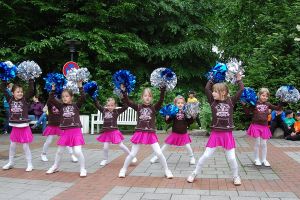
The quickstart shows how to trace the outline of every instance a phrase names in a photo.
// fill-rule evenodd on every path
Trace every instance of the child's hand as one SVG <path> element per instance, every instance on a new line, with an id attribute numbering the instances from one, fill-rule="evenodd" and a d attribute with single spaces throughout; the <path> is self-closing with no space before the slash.
<path id="1" fill-rule="evenodd" d="M 80 89 L 82 86 L 82 81 L 78 81 L 77 84 Z"/>
<path id="2" fill-rule="evenodd" d="M 295 136 L 296 134 L 297 133 L 293 132 L 292 131 L 291 136 Z"/>
<path id="3" fill-rule="evenodd" d="M 126 89 L 124 85 L 122 84 L 121 83 L 120 88 L 122 91 L 126 91 Z"/>
<path id="4" fill-rule="evenodd" d="M 242 75 L 240 71 L 239 73 L 236 74 L 236 77 L 237 81 L 241 80 L 242 79 Z"/>
<path id="5" fill-rule="evenodd" d="M 167 114 L 166 116 L 166 120 L 168 120 L 170 118 Z"/>
<path id="6" fill-rule="evenodd" d="M 55 90 L 56 88 L 54 82 L 52 85 L 52 90 Z"/>

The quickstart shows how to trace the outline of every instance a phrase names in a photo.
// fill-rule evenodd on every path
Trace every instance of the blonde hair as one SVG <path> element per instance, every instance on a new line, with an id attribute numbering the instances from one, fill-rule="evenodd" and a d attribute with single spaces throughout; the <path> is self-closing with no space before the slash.
<path id="1" fill-rule="evenodd" d="M 220 93 L 225 92 L 225 94 L 224 98 L 226 99 L 228 97 L 229 91 L 228 86 L 224 83 L 217 83 L 213 85 L 213 91 L 217 92 L 220 96 L 221 98 L 222 96 L 222 94 Z"/>
<path id="2" fill-rule="evenodd" d="M 270 93 L 268 88 L 260 88 L 258 94 L 257 93 L 258 99 L 263 93 L 267 93 L 268 97 L 270 96 Z"/>
<path id="3" fill-rule="evenodd" d="M 113 102 L 115 105 L 116 107 L 116 102 L 114 98 L 111 97 L 106 100 L 106 104 L 110 103 L 108 102 Z"/>
<path id="4" fill-rule="evenodd" d="M 176 96 L 174 100 L 174 104 L 176 104 L 178 100 L 182 99 L 184 102 L 185 104 L 185 98 L 183 96 L 179 95 L 177 96 Z"/>

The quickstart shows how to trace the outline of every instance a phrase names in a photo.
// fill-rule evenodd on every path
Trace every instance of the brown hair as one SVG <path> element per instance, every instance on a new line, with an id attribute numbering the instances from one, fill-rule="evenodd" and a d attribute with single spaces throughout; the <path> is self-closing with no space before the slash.
<path id="1" fill-rule="evenodd" d="M 111 97 L 110 97 L 106 100 L 106 104 L 111 101 L 113 101 L 116 107 L 116 104 L 117 106 L 115 99 Z"/>
<path id="2" fill-rule="evenodd" d="M 64 89 L 62 92 L 62 93 L 67 92 L 72 98 L 74 95 L 73 93 L 72 90 L 68 89 Z"/>
<path id="3" fill-rule="evenodd" d="M 12 88 L 12 92 L 13 92 L 17 89 L 19 88 L 23 89 L 23 87 L 22 86 L 18 84 L 14 84 Z"/>
<path id="4" fill-rule="evenodd" d="M 221 92 L 225 92 L 225 94 L 224 98 L 226 99 L 228 97 L 229 91 L 228 86 L 224 83 L 217 83 L 213 85 L 213 91 L 217 92 L 220 96 L 221 97 L 222 97 Z"/>

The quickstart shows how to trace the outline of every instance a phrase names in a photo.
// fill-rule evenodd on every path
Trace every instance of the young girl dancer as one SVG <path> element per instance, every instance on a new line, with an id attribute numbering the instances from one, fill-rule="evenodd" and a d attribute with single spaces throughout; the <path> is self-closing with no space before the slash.
<path id="1" fill-rule="evenodd" d="M 78 157 L 80 165 L 80 177 L 84 177 L 88 174 L 85 168 L 85 161 L 84 157 L 81 146 L 85 144 L 81 129 L 82 126 L 80 121 L 79 114 L 79 110 L 85 100 L 85 94 L 82 87 L 82 82 L 78 82 L 79 92 L 80 90 L 80 96 L 77 103 L 73 103 L 73 92 L 67 89 L 63 90 L 62 95 L 62 102 L 58 101 L 55 97 L 55 85 L 52 86 L 52 91 L 50 94 L 48 102 L 58 108 L 60 112 L 60 124 L 59 126 L 62 130 L 57 143 L 59 147 L 57 151 L 54 164 L 46 173 L 51 174 L 58 171 L 59 166 L 62 155 L 65 148 L 67 146 L 73 147 L 75 155 Z"/>
<path id="2" fill-rule="evenodd" d="M 254 164 L 258 166 L 262 165 L 263 162 L 264 166 L 270 167 L 270 163 L 267 160 L 267 140 L 271 138 L 272 136 L 271 132 L 268 126 L 268 119 L 269 109 L 276 110 L 280 110 L 283 108 L 280 106 L 275 106 L 266 101 L 268 100 L 270 94 L 268 89 L 266 88 L 261 88 L 258 93 L 258 99 L 257 103 L 255 107 L 246 108 L 244 103 L 242 102 L 245 111 L 248 116 L 251 112 L 253 114 L 252 121 L 247 131 L 247 134 L 251 137 L 255 138 L 254 153 L 254 160 L 255 158 Z M 259 149 L 261 145 L 262 154 L 262 158 L 260 161 L 259 154 Z"/>
<path id="3" fill-rule="evenodd" d="M 16 144 L 18 143 L 23 144 L 23 147 L 25 154 L 27 162 L 27 166 L 26 171 L 29 172 L 33 170 L 31 151 L 30 150 L 29 145 L 33 140 L 33 136 L 31 130 L 29 126 L 29 119 L 28 114 L 29 100 L 33 97 L 34 93 L 34 81 L 29 79 L 29 85 L 28 92 L 24 98 L 23 88 L 19 85 L 15 84 L 12 88 L 12 96 L 10 96 L 6 89 L 7 82 L 3 81 L 1 89 L 5 96 L 8 102 L 10 109 L 9 121 L 9 125 L 13 127 L 10 136 L 10 142 L 11 140 L 9 151 L 9 162 L 3 166 L 3 169 L 6 170 L 13 168 L 14 164 L 14 158 L 16 151 Z"/>
<path id="4" fill-rule="evenodd" d="M 47 154 L 48 149 L 53 140 L 54 136 L 59 136 L 62 132 L 62 131 L 59 126 L 60 122 L 60 113 L 59 109 L 54 106 L 50 101 L 47 101 L 48 113 L 48 124 L 46 128 L 43 132 L 43 136 L 47 137 L 47 138 L 43 146 L 43 150 L 41 156 L 41 160 L 45 162 L 47 162 L 48 161 Z M 67 146 L 67 149 L 71 157 L 72 162 L 78 162 L 78 161 L 77 157 L 73 154 L 73 151 L 71 147 Z"/>
<path id="5" fill-rule="evenodd" d="M 98 100 L 95 101 L 95 105 L 96 107 L 103 115 L 104 122 L 103 123 L 103 127 L 100 133 L 101 133 L 97 139 L 99 142 L 103 143 L 103 150 L 104 158 L 99 165 L 104 166 L 107 164 L 108 158 L 109 145 L 110 143 L 114 144 L 118 144 L 119 146 L 125 153 L 130 154 L 129 150 L 123 143 L 124 138 L 122 134 L 119 130 L 117 126 L 117 119 L 119 115 L 125 111 L 128 107 L 126 104 L 122 107 L 120 109 L 116 109 L 116 104 L 115 99 L 111 98 L 108 98 L 106 102 L 106 106 L 105 107 L 101 106 Z M 138 161 L 135 157 L 132 162 L 134 163 Z"/>
<path id="6" fill-rule="evenodd" d="M 206 146 L 206 149 L 204 153 L 200 158 L 196 166 L 196 168 L 187 179 L 188 182 L 192 183 L 198 173 L 201 169 L 205 161 L 212 156 L 217 146 L 222 146 L 225 151 L 227 158 L 232 170 L 233 174 L 233 181 L 234 185 L 241 185 L 241 180 L 238 174 L 238 166 L 235 154 L 235 141 L 233 136 L 232 131 L 234 127 L 233 122 L 233 108 L 236 103 L 239 99 L 243 91 L 244 86 L 241 80 L 241 75 L 238 74 L 237 77 L 239 88 L 236 94 L 232 97 L 228 97 L 229 90 L 225 83 L 219 83 L 215 84 L 210 80 L 207 84 L 205 88 L 205 92 L 207 96 L 212 112 L 212 130 Z"/>
<path id="7" fill-rule="evenodd" d="M 193 153 L 193 151 L 190 144 L 191 143 L 191 139 L 188 133 L 187 132 L 187 127 L 191 124 L 193 123 L 194 119 L 192 118 L 188 119 L 185 115 L 183 108 L 185 104 L 185 100 L 182 96 L 178 96 L 174 99 L 174 103 L 179 109 L 179 111 L 174 118 L 170 118 L 169 116 L 166 116 L 166 121 L 168 124 L 172 122 L 173 122 L 172 131 L 172 133 L 165 139 L 165 143 L 160 150 L 164 151 L 169 145 L 180 146 L 185 146 L 188 152 L 190 159 L 190 164 L 193 165 L 195 164 L 195 159 Z M 155 163 L 159 157 L 155 156 L 150 160 L 151 163 Z"/>
<path id="8" fill-rule="evenodd" d="M 141 97 L 144 104 L 137 104 L 129 100 L 127 94 L 123 87 L 122 89 L 124 98 L 124 102 L 129 106 L 136 110 L 138 119 L 136 130 L 134 134 L 131 138 L 131 142 L 133 143 L 132 148 L 130 154 L 126 158 L 124 164 L 119 173 L 119 178 L 124 178 L 128 167 L 131 162 L 136 155 L 139 150 L 141 144 L 150 145 L 162 164 L 165 171 L 166 178 L 173 178 L 173 174 L 169 169 L 167 165 L 166 159 L 163 154 L 158 143 L 158 138 L 155 132 L 155 118 L 156 120 L 155 114 L 160 108 L 163 102 L 165 93 L 165 88 L 161 88 L 159 101 L 153 105 L 152 100 L 153 96 L 150 88 L 146 88 L 143 92 Z"/>

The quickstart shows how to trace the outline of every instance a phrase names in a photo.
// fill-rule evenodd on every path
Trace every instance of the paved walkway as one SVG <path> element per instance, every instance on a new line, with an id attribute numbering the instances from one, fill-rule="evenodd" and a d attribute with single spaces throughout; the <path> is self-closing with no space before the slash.
<path id="1" fill-rule="evenodd" d="M 176 178 L 169 180 L 165 178 L 160 163 L 150 164 L 149 160 L 153 154 L 151 148 L 147 146 L 143 146 L 137 156 L 139 162 L 130 166 L 125 179 L 118 178 L 118 173 L 124 161 L 126 155 L 116 146 L 111 146 L 109 154 L 110 159 L 108 165 L 101 168 L 99 164 L 102 158 L 102 145 L 95 140 L 96 135 L 84 135 L 87 143 L 84 147 L 88 176 L 84 178 L 79 178 L 79 164 L 71 162 L 69 155 L 65 152 L 60 172 L 50 175 L 44 173 L 53 163 L 56 148 L 54 142 L 50 148 L 48 158 L 50 162 L 41 162 L 40 155 L 44 139 L 39 135 L 35 135 L 35 140 L 31 147 L 35 170 L 31 172 L 25 172 L 26 163 L 21 146 L 18 145 L 15 169 L 6 171 L 0 170 L 0 199 L 29 200 L 63 199 L 82 200 L 105 199 L 109 200 L 161 199 L 175 200 L 180 199 L 198 200 L 209 199 L 239 199 L 243 200 L 268 199 L 276 200 L 300 199 L 300 142 L 287 141 L 280 139 L 271 139 L 268 144 L 268 159 L 273 167 L 257 167 L 253 165 L 252 140 L 246 137 L 244 132 L 234 132 L 237 143 L 237 156 L 243 185 L 236 187 L 232 184 L 231 173 L 224 152 L 220 149 L 205 164 L 201 173 L 193 184 L 187 183 L 185 179 L 195 167 L 189 165 L 186 150 L 182 148 L 169 148 L 165 153 L 169 166 Z M 7 161 L 9 142 L 9 135 L 0 135 L 0 166 L 4 165 Z M 203 151 L 208 137 L 202 136 L 192 136 L 193 141 L 192 145 L 197 160 Z M 162 134 L 158 136 L 162 142 L 167 135 Z M 125 144 L 130 146 L 129 140 L 130 136 L 126 136 Z"/>

